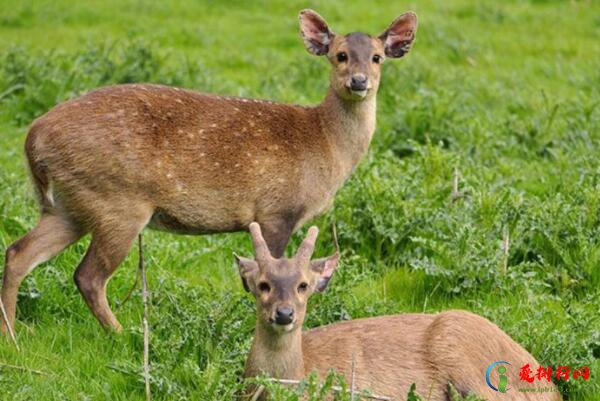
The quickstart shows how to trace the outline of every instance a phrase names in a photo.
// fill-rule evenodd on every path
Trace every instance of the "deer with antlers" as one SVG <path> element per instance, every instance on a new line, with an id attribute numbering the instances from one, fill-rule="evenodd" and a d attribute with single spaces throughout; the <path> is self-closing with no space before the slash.
<path id="1" fill-rule="evenodd" d="M 244 287 L 256 299 L 257 319 L 254 339 L 246 364 L 244 377 L 266 376 L 277 379 L 298 380 L 315 371 L 322 379 L 331 369 L 341 373 L 349 384 L 354 373 L 357 388 L 387 396 L 394 400 L 404 400 L 412 384 L 416 384 L 417 391 L 424 399 L 432 401 L 451 401 L 448 385 L 452 384 L 462 395 L 472 394 L 490 401 L 560 401 L 561 397 L 553 383 L 519 381 L 519 369 L 527 364 L 540 366 L 533 356 L 495 325 L 480 316 L 464 311 L 450 311 L 437 314 L 403 314 L 345 321 L 302 332 L 308 299 L 315 293 L 325 290 L 337 267 L 340 252 L 325 258 L 311 260 L 318 231 L 317 227 L 310 228 L 296 255 L 290 259 L 273 257 L 257 223 L 251 223 L 250 231 L 256 258 L 250 259 L 235 255 Z M 505 361 L 505 375 L 510 387 L 508 392 L 495 391 L 486 380 L 486 372 L 495 361 Z M 249 386 L 247 397 L 255 399 L 266 399 L 266 393 L 256 396 L 256 386 Z M 487 377 L 497 383 L 499 372 L 487 372 Z"/>

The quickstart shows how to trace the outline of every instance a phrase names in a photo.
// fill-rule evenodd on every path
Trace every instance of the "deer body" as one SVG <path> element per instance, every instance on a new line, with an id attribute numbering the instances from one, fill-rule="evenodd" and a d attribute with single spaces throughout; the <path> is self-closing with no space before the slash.
<path id="1" fill-rule="evenodd" d="M 402 14 L 379 38 L 360 33 L 336 36 L 320 16 L 310 9 L 300 12 L 300 25 L 306 48 L 313 54 L 326 56 L 332 66 L 329 91 L 323 102 L 315 107 L 302 107 L 257 100 L 209 95 L 158 85 L 125 85 L 103 88 L 59 105 L 33 123 L 26 140 L 25 148 L 33 181 L 41 202 L 41 217 L 37 226 L 7 249 L 1 296 L 10 324 L 14 322 L 18 287 L 25 276 L 37 265 L 49 259 L 86 234 L 91 233 L 90 247 L 75 273 L 75 281 L 87 304 L 102 325 L 119 331 L 121 326 L 110 309 L 106 295 L 107 282 L 126 255 L 138 234 L 146 227 L 189 234 L 202 234 L 246 230 L 252 220 L 262 223 L 266 241 L 275 255 L 281 256 L 292 233 L 307 220 L 319 214 L 331 205 L 336 191 L 349 176 L 367 150 L 375 128 L 376 96 L 384 54 L 391 58 L 403 56 L 411 46 L 416 28 L 416 16 L 412 13 Z M 2 321 L 0 329 L 7 329 Z"/>
<path id="2" fill-rule="evenodd" d="M 302 332 L 307 302 L 313 293 L 324 291 L 336 268 L 339 254 L 310 261 L 318 231 L 316 227 L 312 227 L 295 257 L 288 259 L 271 257 L 258 224 L 252 223 L 250 228 L 256 255 L 256 260 L 236 256 L 244 286 L 256 298 L 257 320 L 254 339 L 246 364 L 244 377 L 266 376 L 271 378 L 300 380 L 315 372 L 323 379 L 331 369 L 344 375 L 347 383 L 351 383 L 354 363 L 355 388 L 397 400 L 404 400 L 413 382 L 423 399 L 434 401 L 450 401 L 449 382 L 463 395 L 472 394 L 487 400 L 538 401 L 558 401 L 562 399 L 552 382 L 527 382 L 519 379 L 520 368 L 528 364 L 534 369 L 540 365 L 529 353 L 495 325 L 480 316 L 464 311 L 450 311 L 437 314 L 404 314 L 345 321 Z M 498 385 L 500 372 L 505 375 L 512 390 L 504 393 L 496 391 L 486 383 L 486 370 L 496 361 L 508 361 L 506 372 L 492 371 L 489 379 Z M 519 388 L 551 388 L 553 392 L 520 392 Z M 258 396 L 255 387 L 249 386 L 246 395 L 250 398 Z M 259 398 L 265 400 L 268 394 L 262 393 Z"/>
<path id="3" fill-rule="evenodd" d="M 515 388 L 556 387 L 551 383 L 529 383 L 519 380 L 518 370 L 526 364 L 539 366 L 534 357 L 496 326 L 480 316 L 464 311 L 450 311 L 437 314 L 407 314 L 369 318 L 343 322 L 317 328 L 305 332 L 285 333 L 286 338 L 273 339 L 271 334 L 264 333 L 257 329 L 256 335 L 246 368 L 245 377 L 264 375 L 276 378 L 301 380 L 315 371 L 323 380 L 331 369 L 343 374 L 348 384 L 351 380 L 351 366 L 355 357 L 355 388 L 399 400 L 404 400 L 412 384 L 416 384 L 417 392 L 425 399 L 444 401 L 448 400 L 448 383 L 452 383 L 461 395 L 474 394 L 487 400 L 509 400 L 518 401 L 535 400 L 554 401 L 562 399 L 558 393 L 519 393 Z M 513 390 L 503 394 L 493 390 L 486 384 L 485 375 L 487 367 L 497 360 L 509 361 L 512 366 L 506 373 Z M 492 381 L 497 384 L 495 371 Z"/>
<path id="4" fill-rule="evenodd" d="M 257 220 L 270 230 L 269 242 L 274 245 L 274 231 L 292 232 L 305 221 L 324 211 L 331 203 L 336 192 L 366 151 L 375 127 L 375 99 L 363 102 L 350 109 L 332 94 L 317 107 L 301 107 L 251 99 L 219 97 L 165 86 L 133 84 L 104 88 L 58 106 L 33 124 L 27 143 L 27 155 L 34 170 L 39 170 L 46 182 L 41 191 L 46 209 L 58 209 L 84 225 L 90 220 L 87 229 L 92 231 L 98 219 L 88 219 L 89 211 L 99 199 L 109 196 L 146 205 L 152 211 L 149 221 L 150 227 L 189 234 L 198 234 L 245 230 L 250 222 Z M 97 214 L 111 215 L 111 210 L 98 210 Z M 78 194 L 77 203 L 71 201 L 70 194 Z M 86 203 L 86 211 L 79 206 Z"/>

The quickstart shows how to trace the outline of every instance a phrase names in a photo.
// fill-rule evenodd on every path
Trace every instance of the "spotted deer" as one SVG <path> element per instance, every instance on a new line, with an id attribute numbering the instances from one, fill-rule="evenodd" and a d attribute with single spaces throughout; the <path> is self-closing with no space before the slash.
<path id="1" fill-rule="evenodd" d="M 118 331 L 121 326 L 110 309 L 106 295 L 107 281 L 127 254 L 134 240 L 145 227 L 187 234 L 204 234 L 247 230 L 248 224 L 256 219 L 263 227 L 265 239 L 275 255 L 281 256 L 292 233 L 308 220 L 323 212 L 332 204 L 335 193 L 350 175 L 367 150 L 375 129 L 376 99 L 380 78 L 380 68 L 385 59 L 401 57 L 409 51 L 415 37 L 418 17 L 410 12 L 401 15 L 379 36 L 373 37 L 363 33 L 336 35 L 316 12 L 304 9 L 299 16 L 301 32 L 307 50 L 314 55 L 326 56 L 332 66 L 329 90 L 322 103 L 312 108 L 243 98 L 217 96 L 171 87 L 146 84 L 133 84 L 105 87 L 58 105 L 33 122 L 26 139 L 25 149 L 34 185 L 40 198 L 41 216 L 38 225 L 7 249 L 1 296 L 11 325 L 14 321 L 18 287 L 26 275 L 37 265 L 49 259 L 86 234 L 91 233 L 90 247 L 74 275 L 76 284 L 91 311 L 102 325 Z"/>
<path id="2" fill-rule="evenodd" d="M 411 385 L 415 383 L 418 392 L 425 401 L 451 401 L 449 382 L 463 395 L 472 394 L 490 401 L 560 401 L 561 397 L 553 383 L 544 381 L 531 383 L 519 380 L 519 369 L 527 364 L 533 367 L 540 366 L 533 356 L 495 325 L 480 316 L 464 311 L 449 311 L 436 314 L 403 314 L 360 319 L 341 322 L 303 332 L 302 328 L 305 318 L 308 299 L 316 292 L 324 292 L 337 267 L 340 253 L 311 261 L 318 230 L 312 226 L 294 258 L 277 258 L 272 255 L 258 223 L 251 223 L 250 232 L 256 256 L 254 260 L 235 255 L 244 287 L 255 297 L 257 314 L 254 338 L 243 377 L 265 376 L 277 379 L 301 380 L 314 371 L 323 379 L 331 369 L 345 376 L 346 384 L 351 382 L 353 363 L 356 388 L 396 400 L 405 400 Z M 486 383 L 486 371 L 495 361 L 505 361 L 511 365 L 504 365 L 509 391 L 503 393 L 495 390 Z M 266 394 L 257 395 L 257 388 L 250 385 L 242 399 L 266 399 Z M 487 375 L 491 385 L 498 389 L 499 370 L 490 370 Z M 520 387 L 534 392 L 519 392 Z"/>

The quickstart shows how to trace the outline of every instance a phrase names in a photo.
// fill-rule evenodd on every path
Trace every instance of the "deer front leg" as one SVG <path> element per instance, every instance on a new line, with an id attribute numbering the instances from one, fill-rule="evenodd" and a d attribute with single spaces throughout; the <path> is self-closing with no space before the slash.
<path id="1" fill-rule="evenodd" d="M 262 231 L 263 236 L 273 257 L 280 258 L 284 255 L 285 250 L 297 221 L 297 219 L 290 216 L 284 216 L 270 219 L 266 219 L 266 221 L 259 221 Z"/>

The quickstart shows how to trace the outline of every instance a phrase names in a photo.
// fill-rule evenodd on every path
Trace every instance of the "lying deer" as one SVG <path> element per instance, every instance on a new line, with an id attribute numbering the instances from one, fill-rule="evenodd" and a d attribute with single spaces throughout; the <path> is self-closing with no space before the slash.
<path id="1" fill-rule="evenodd" d="M 275 256 L 282 256 L 291 234 L 305 222 L 324 211 L 332 204 L 335 193 L 350 175 L 367 150 L 375 128 L 376 96 L 380 79 L 380 68 L 385 59 L 401 57 L 409 51 L 415 37 L 417 19 L 414 13 L 401 14 L 378 38 L 360 32 L 337 36 L 315 11 L 305 10 L 300 13 L 300 27 L 306 48 L 314 55 L 326 56 L 332 66 L 329 90 L 322 103 L 312 108 L 258 100 L 210 95 L 166 86 L 134 84 L 102 88 L 57 106 L 34 122 L 27 136 L 25 147 L 31 173 L 41 203 L 41 217 L 37 226 L 7 249 L 1 297 L 11 325 L 14 321 L 18 287 L 26 275 L 39 264 L 54 256 L 86 234 L 91 232 L 91 245 L 75 273 L 75 281 L 88 306 L 102 325 L 120 331 L 120 325 L 109 307 L 106 295 L 106 283 L 127 254 L 134 240 L 145 227 L 187 234 L 203 234 L 246 230 L 250 222 L 257 220 L 263 227 L 265 239 Z"/>
<path id="2" fill-rule="evenodd" d="M 235 256 L 244 286 L 256 298 L 257 318 L 254 340 L 246 364 L 244 377 L 266 376 L 278 379 L 302 379 L 314 371 L 322 378 L 332 369 L 344 375 L 347 383 L 351 381 L 351 372 L 354 358 L 356 388 L 398 400 L 404 400 L 413 382 L 424 400 L 446 401 L 451 399 L 448 388 L 450 382 L 462 395 L 473 394 L 488 400 L 551 401 L 562 400 L 558 392 L 519 392 L 517 388 L 545 387 L 557 391 L 552 382 L 529 382 L 519 380 L 518 372 L 523 365 L 529 364 L 534 368 L 540 366 L 530 354 L 495 325 L 480 316 L 464 311 L 452 311 L 435 314 L 406 314 L 368 318 L 342 322 L 302 332 L 307 302 L 313 293 L 324 291 L 336 268 L 339 257 L 338 253 L 323 259 L 311 260 L 318 231 L 316 227 L 310 228 L 295 257 L 291 259 L 273 257 L 257 223 L 251 223 L 250 229 L 256 260 Z M 500 360 L 511 363 L 506 367 L 509 391 L 505 393 L 494 391 L 486 382 L 486 370 L 493 363 Z M 498 385 L 498 371 L 493 371 L 491 379 Z M 248 388 L 249 396 L 254 397 L 256 388 Z"/>

